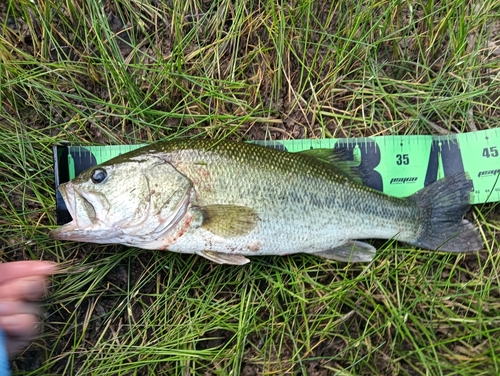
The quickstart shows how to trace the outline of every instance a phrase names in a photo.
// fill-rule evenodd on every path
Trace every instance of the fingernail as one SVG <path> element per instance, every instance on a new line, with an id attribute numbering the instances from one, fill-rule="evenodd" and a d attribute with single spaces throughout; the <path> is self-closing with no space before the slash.
<path id="1" fill-rule="evenodd" d="M 44 281 L 38 280 L 26 280 L 20 287 L 22 292 L 22 296 L 25 300 L 30 301 L 37 301 L 41 299 L 44 295 L 46 290 L 46 285 Z"/>
<path id="2" fill-rule="evenodd" d="M 34 272 L 37 273 L 51 274 L 57 271 L 57 264 L 53 262 L 47 261 L 43 261 L 43 262 L 37 265 L 35 269 L 34 267 Z"/>

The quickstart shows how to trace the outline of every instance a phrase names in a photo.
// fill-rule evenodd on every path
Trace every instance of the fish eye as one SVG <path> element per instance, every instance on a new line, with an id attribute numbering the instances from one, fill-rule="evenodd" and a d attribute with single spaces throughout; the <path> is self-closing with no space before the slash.
<path id="1" fill-rule="evenodd" d="M 93 170 L 91 175 L 91 179 L 94 184 L 98 184 L 103 182 L 107 177 L 107 171 L 101 168 L 97 168 Z"/>

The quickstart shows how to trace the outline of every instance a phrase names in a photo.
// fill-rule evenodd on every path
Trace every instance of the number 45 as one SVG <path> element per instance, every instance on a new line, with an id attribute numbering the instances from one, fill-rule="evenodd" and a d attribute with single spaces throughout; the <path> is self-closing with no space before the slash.
<path id="1" fill-rule="evenodd" d="M 485 148 L 483 150 L 482 156 L 488 158 L 493 157 L 497 157 L 500 155 L 496 146 L 491 146 L 493 147 Z"/>

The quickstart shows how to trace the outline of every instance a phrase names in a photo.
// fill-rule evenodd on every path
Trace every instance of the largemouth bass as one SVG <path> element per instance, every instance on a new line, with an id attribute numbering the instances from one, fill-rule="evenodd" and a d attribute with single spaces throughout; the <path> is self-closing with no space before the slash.
<path id="1" fill-rule="evenodd" d="M 367 262 L 375 256 L 376 248 L 358 239 L 395 239 L 421 248 L 451 252 L 467 252 L 480 250 L 483 245 L 476 228 L 461 216 L 468 210 L 472 182 L 463 173 L 445 177 L 407 198 L 395 198 L 356 183 L 345 165 L 332 154 L 332 158 L 316 158 L 311 152 L 290 153 L 244 143 L 208 140 L 185 140 L 158 143 L 129 152 L 83 172 L 73 180 L 58 186 L 73 220 L 51 232 L 52 239 L 133 246 L 140 248 L 197 254 L 218 263 L 241 265 L 250 261 L 246 256 L 306 253 L 340 261 Z"/>

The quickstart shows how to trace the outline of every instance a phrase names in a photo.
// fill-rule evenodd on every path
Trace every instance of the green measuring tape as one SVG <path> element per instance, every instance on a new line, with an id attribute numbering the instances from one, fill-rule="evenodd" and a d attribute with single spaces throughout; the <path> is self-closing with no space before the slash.
<path id="1" fill-rule="evenodd" d="M 412 194 L 431 183 L 444 176 L 460 172 L 467 172 L 473 181 L 474 189 L 470 203 L 475 204 L 500 201 L 500 128 L 447 136 L 382 136 L 366 138 L 340 139 L 313 139 L 274 141 L 256 141 L 257 144 L 293 152 L 319 148 L 335 148 L 344 149 L 351 152 L 353 162 L 362 162 L 367 174 L 366 185 L 390 195 L 398 197 L 404 197 Z M 138 148 L 145 145 L 118 145 L 114 146 L 54 146 L 56 186 L 73 178 L 88 167 L 99 164 L 116 156 Z M 57 208 L 59 222 L 64 223 L 64 203 L 57 193 Z"/>

